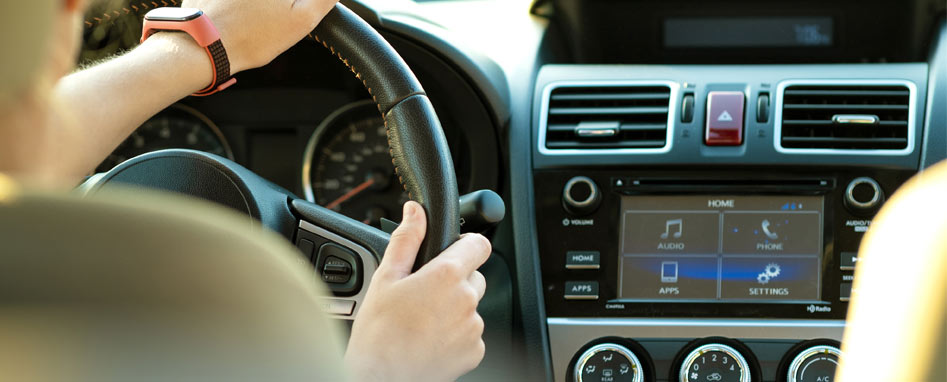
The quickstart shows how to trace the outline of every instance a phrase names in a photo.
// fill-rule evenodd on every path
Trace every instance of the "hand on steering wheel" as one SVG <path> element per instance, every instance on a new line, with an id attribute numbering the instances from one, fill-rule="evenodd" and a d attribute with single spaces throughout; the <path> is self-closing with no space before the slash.
<path id="1" fill-rule="evenodd" d="M 436 258 L 412 274 L 412 268 L 426 229 L 426 221 L 423 209 L 416 202 L 407 202 L 404 207 L 404 220 L 393 233 L 384 257 L 373 278 L 360 314 L 354 322 L 345 360 L 355 380 L 415 381 L 420 380 L 454 380 L 476 367 L 484 357 L 485 347 L 482 337 L 484 322 L 475 309 L 485 293 L 486 283 L 483 275 L 476 270 L 488 259 L 491 252 L 491 243 L 480 234 L 466 234 Z"/>

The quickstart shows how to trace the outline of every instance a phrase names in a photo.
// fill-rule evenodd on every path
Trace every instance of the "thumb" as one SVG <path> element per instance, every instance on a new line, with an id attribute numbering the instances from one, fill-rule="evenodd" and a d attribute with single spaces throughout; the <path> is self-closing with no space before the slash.
<path id="1" fill-rule="evenodd" d="M 426 231 L 426 218 L 425 213 L 421 205 L 413 201 L 408 201 L 403 207 L 403 219 L 399 226 L 392 234 L 384 256 L 379 267 L 379 271 L 390 275 L 396 279 L 400 279 L 410 274 Z"/>

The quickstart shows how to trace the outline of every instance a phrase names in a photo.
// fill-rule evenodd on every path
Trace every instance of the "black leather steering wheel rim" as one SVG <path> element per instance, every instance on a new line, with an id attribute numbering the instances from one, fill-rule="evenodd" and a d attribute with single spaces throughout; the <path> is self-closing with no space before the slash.
<path id="1" fill-rule="evenodd" d="M 344 63 L 365 86 L 377 106 L 386 127 L 391 157 L 399 180 L 411 199 L 421 203 L 427 215 L 427 229 L 414 266 L 415 270 L 435 257 L 459 238 L 460 225 L 458 188 L 448 145 L 434 109 L 417 79 L 405 62 L 375 29 L 343 5 L 337 4 L 310 35 Z M 144 154 L 126 161 L 89 183 L 87 192 L 93 192 L 114 182 L 165 190 L 213 201 L 240 211 L 261 221 L 264 225 L 292 239 L 296 231 L 294 222 L 305 221 L 328 229 L 369 247 L 378 256 L 388 241 L 379 239 L 385 235 L 376 229 L 307 202 L 228 159 L 207 153 L 189 150 L 171 149 Z"/>
<path id="2" fill-rule="evenodd" d="M 449 147 L 433 107 L 418 80 L 401 57 L 375 29 L 342 4 L 336 4 L 310 35 L 345 64 L 363 84 L 378 107 L 386 128 L 391 157 L 399 180 L 411 199 L 417 201 L 424 207 L 427 217 L 427 231 L 415 264 L 415 270 L 436 256 L 459 238 L 459 199 L 457 183 Z"/>

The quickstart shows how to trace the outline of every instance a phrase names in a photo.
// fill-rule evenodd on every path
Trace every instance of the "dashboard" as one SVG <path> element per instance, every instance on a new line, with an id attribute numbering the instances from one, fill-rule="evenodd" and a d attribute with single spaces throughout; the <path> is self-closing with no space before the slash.
<path id="1" fill-rule="evenodd" d="M 496 190 L 507 204 L 507 220 L 487 232 L 496 253 L 484 269 L 489 288 L 480 309 L 486 323 L 487 358 L 469 380 L 634 381 L 830 381 L 840 356 L 861 240 L 884 201 L 912 176 L 947 157 L 947 27 L 942 1 L 834 0 L 830 1 L 542 0 L 531 4 L 497 0 L 457 1 L 366 0 L 345 2 L 384 35 L 414 70 L 435 106 L 450 146 L 461 195 L 480 189 Z M 405 196 L 393 177 L 383 126 L 365 91 L 344 67 L 317 45 L 306 39 L 266 67 L 238 74 L 236 86 L 210 97 L 184 99 L 146 122 L 98 168 L 101 172 L 132 156 L 165 147 L 186 147 L 228 157 L 298 195 L 376 227 L 384 219 L 396 221 Z M 134 45 L 135 20 L 112 21 L 104 35 L 88 23 L 83 58 L 91 61 Z"/>
<path id="2" fill-rule="evenodd" d="M 234 160 L 267 179 L 306 199 L 378 228 L 382 218 L 400 222 L 401 205 L 408 199 L 396 177 L 388 151 L 387 133 L 380 114 L 365 90 L 343 65 L 313 41 L 305 40 L 266 67 L 237 74 L 238 87 L 211 97 L 190 97 L 175 104 L 145 122 L 96 169 L 101 173 L 132 157 L 160 149 L 183 148 L 204 151 Z M 495 124 L 476 93 L 469 90 L 454 70 L 417 46 L 404 41 L 399 48 L 416 54 L 406 56 L 429 93 L 443 96 L 431 98 L 439 114 L 451 149 L 461 195 L 480 189 L 494 189 L 499 185 L 500 161 Z"/>

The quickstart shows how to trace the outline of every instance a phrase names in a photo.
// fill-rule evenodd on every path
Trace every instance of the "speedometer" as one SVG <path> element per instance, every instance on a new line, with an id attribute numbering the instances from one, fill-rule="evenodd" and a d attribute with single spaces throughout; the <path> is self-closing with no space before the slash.
<path id="1" fill-rule="evenodd" d="M 97 168 L 96 172 L 105 172 L 126 160 L 142 154 L 163 149 L 180 148 L 198 150 L 233 159 L 233 155 L 229 145 L 219 129 L 210 119 L 193 108 L 183 105 L 175 104 L 150 119 L 137 129 L 108 156 Z"/>
<path id="2" fill-rule="evenodd" d="M 379 226 L 381 217 L 398 222 L 401 218 L 401 205 L 409 199 L 396 175 L 389 152 L 386 128 L 375 104 L 370 101 L 361 101 L 347 105 L 332 113 L 318 126 L 308 143 L 305 151 L 302 174 L 305 195 L 308 200 L 367 224 Z"/>

